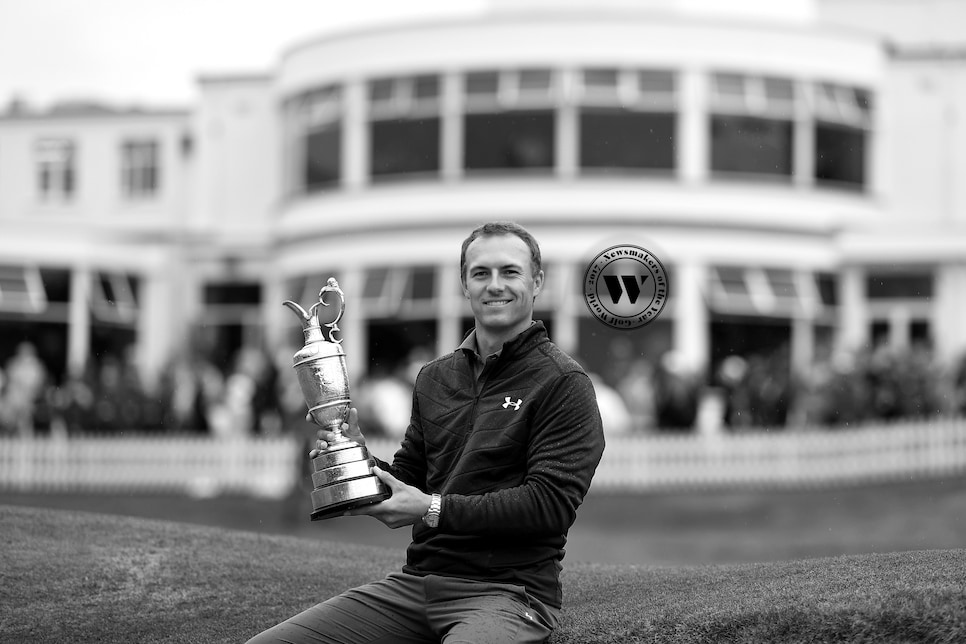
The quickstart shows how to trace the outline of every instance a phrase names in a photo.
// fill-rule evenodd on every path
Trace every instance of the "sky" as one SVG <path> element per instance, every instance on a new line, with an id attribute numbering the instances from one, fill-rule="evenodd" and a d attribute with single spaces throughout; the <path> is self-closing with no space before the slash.
<path id="1" fill-rule="evenodd" d="M 96 100 L 122 107 L 189 107 L 195 103 L 199 75 L 271 72 L 289 47 L 314 37 L 388 23 L 478 15 L 493 7 L 517 7 L 521 0 L 0 0 L 0 113 L 15 96 L 40 110 L 60 100 Z M 962 17 L 966 14 L 966 0 L 857 0 L 835 2 L 827 0 L 824 4 L 849 17 L 852 24 L 874 23 L 885 32 L 896 31 L 917 42 L 950 42 L 963 47 Z M 741 9 L 745 13 L 774 13 L 779 6 L 804 11 L 812 0 L 807 0 L 736 0 L 526 0 L 531 3 L 557 7 L 563 4 L 611 2 L 631 6 L 677 2 L 704 12 Z M 909 21 L 909 13 L 898 10 L 914 2 L 924 9 L 919 20 Z"/>
<path id="2" fill-rule="evenodd" d="M 0 113 L 15 96 L 38 109 L 60 100 L 97 100 L 118 106 L 189 107 L 196 97 L 198 76 L 238 73 L 259 73 L 271 71 L 289 47 L 310 38 L 373 25 L 479 14 L 488 7 L 486 0 L 209 0 L 0 0 Z"/>

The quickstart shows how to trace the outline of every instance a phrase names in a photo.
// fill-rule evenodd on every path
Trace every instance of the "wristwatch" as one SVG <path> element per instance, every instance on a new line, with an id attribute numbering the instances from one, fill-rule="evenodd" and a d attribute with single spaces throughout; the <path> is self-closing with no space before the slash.
<path id="1" fill-rule="evenodd" d="M 432 496 L 430 507 L 426 514 L 422 518 L 423 522 L 428 526 L 435 529 L 438 525 L 441 511 L 442 498 L 440 494 L 434 493 Z"/>

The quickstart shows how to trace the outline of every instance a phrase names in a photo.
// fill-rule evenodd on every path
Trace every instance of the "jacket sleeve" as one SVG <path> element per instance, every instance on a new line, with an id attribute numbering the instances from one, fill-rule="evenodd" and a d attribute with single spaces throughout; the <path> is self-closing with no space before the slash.
<path id="1" fill-rule="evenodd" d="M 603 429 L 593 385 L 586 374 L 576 371 L 563 374 L 557 379 L 550 392 L 535 411 L 526 457 L 526 472 L 521 485 L 479 495 L 445 494 L 443 500 L 440 530 L 454 533 L 506 537 L 517 535 L 560 535 L 566 533 L 576 518 L 576 511 L 587 491 L 604 449 Z"/>

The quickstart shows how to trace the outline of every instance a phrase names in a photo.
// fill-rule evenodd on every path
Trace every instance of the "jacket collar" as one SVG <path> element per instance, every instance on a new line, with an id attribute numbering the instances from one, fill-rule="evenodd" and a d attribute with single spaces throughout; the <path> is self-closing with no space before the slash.
<path id="1" fill-rule="evenodd" d="M 540 343 L 549 340 L 544 323 L 539 320 L 534 320 L 529 327 L 513 338 L 505 343 L 497 354 L 501 356 L 510 356 L 527 352 Z M 477 355 L 476 331 L 474 326 L 466 335 L 457 349 Z"/>

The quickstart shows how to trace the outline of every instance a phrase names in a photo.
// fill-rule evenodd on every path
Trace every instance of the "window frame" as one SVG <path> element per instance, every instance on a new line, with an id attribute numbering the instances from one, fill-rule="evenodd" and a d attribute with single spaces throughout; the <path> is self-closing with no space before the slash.
<path id="1" fill-rule="evenodd" d="M 121 153 L 121 188 L 122 196 L 128 200 L 150 200 L 155 198 L 159 195 L 161 186 L 161 144 L 156 138 L 146 137 L 131 137 L 123 140 L 120 145 Z"/>
<path id="2" fill-rule="evenodd" d="M 345 133 L 344 117 L 345 109 L 345 92 L 341 84 L 334 83 L 322 86 L 303 93 L 293 99 L 292 118 L 294 123 L 295 159 L 294 167 L 296 180 L 295 185 L 296 191 L 302 194 L 309 194 L 339 187 L 345 178 L 342 166 L 345 149 L 344 141 Z M 334 161 L 332 165 L 333 177 L 315 181 L 311 181 L 310 148 L 312 138 L 331 136 L 334 140 Z"/>
<path id="3" fill-rule="evenodd" d="M 443 107 L 442 96 L 443 78 L 438 74 L 416 74 L 407 76 L 373 78 L 366 82 L 366 93 L 368 140 L 368 162 L 367 175 L 374 183 L 378 183 L 421 176 L 439 176 L 442 172 Z M 398 124 L 402 129 L 408 125 L 410 130 L 418 131 L 424 126 L 434 130 L 434 136 L 430 142 L 433 157 L 422 167 L 400 170 L 381 168 L 377 152 L 385 142 L 381 137 L 387 135 L 386 129 Z"/>
<path id="4" fill-rule="evenodd" d="M 709 72 L 709 95 L 707 115 L 707 122 L 709 137 L 707 167 L 712 179 L 749 179 L 757 181 L 792 182 L 796 175 L 796 154 L 798 117 L 807 106 L 805 96 L 795 78 L 722 70 Z M 731 153 L 719 157 L 714 133 L 717 128 L 741 127 L 742 123 L 734 124 L 734 119 L 740 119 L 746 125 L 758 124 L 773 132 L 777 128 L 784 128 L 787 134 L 782 141 L 787 147 L 780 156 L 781 164 L 775 171 L 763 171 L 760 164 L 755 164 L 758 169 L 752 170 L 715 167 L 719 158 L 733 158 Z"/>
<path id="5" fill-rule="evenodd" d="M 77 162 L 78 158 L 78 145 L 72 137 L 64 136 L 45 136 L 36 140 L 34 146 L 34 154 L 37 184 L 37 194 L 40 201 L 46 203 L 71 201 L 76 197 L 78 176 Z"/>

